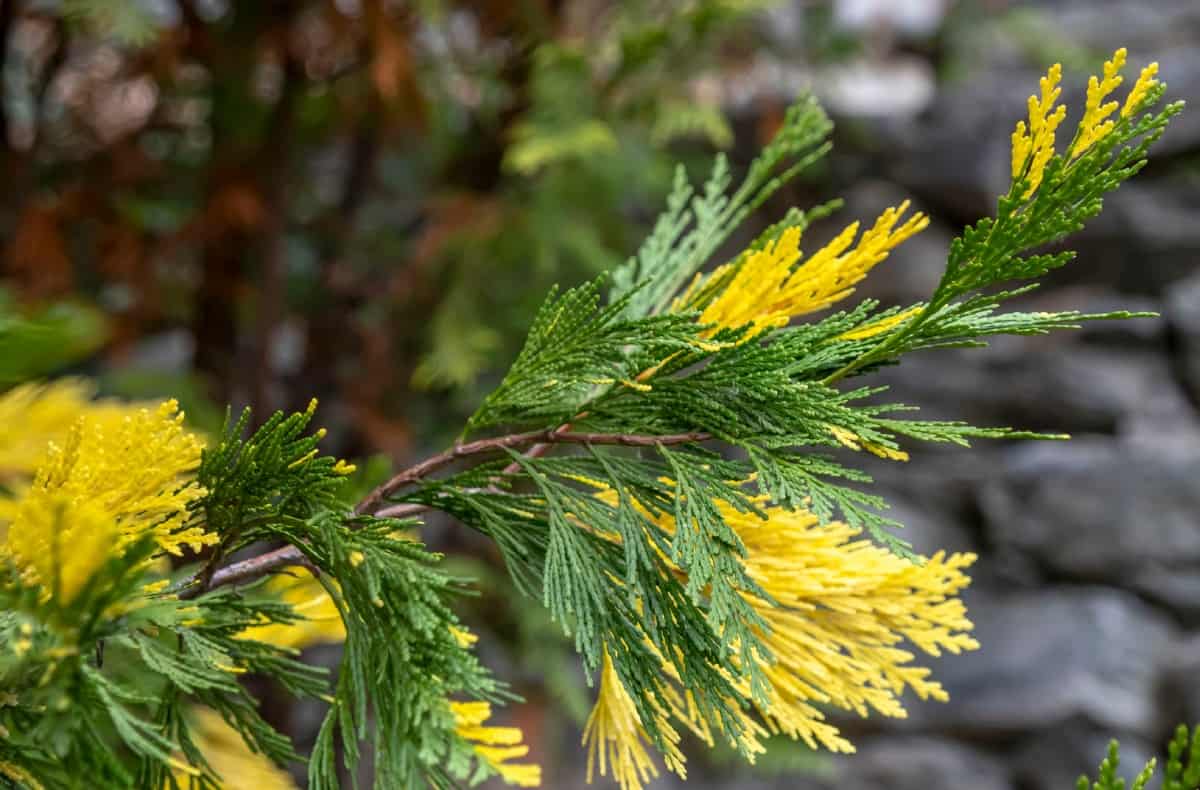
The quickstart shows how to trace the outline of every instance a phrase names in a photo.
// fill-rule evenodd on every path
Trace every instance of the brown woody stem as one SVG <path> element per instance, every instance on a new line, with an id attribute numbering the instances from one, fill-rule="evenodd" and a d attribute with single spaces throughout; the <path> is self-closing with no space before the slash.
<path id="1" fill-rule="evenodd" d="M 466 457 L 491 453 L 506 449 L 530 448 L 529 455 L 536 457 L 545 453 L 550 446 L 564 443 L 637 447 L 650 447 L 707 441 L 711 436 L 703 431 L 662 435 L 587 433 L 567 431 L 568 425 L 558 429 L 522 433 L 458 444 L 451 448 L 402 471 L 375 489 L 355 507 L 354 514 L 396 518 L 408 517 L 430 510 L 430 506 L 407 503 L 382 508 L 388 496 Z M 212 572 L 207 583 L 198 575 L 184 582 L 179 594 L 181 598 L 191 598 L 215 587 L 252 581 L 282 567 L 307 563 L 303 553 L 294 546 L 286 546 L 258 556 L 229 564 Z M 506 467 L 506 473 L 516 471 L 516 464 Z"/>

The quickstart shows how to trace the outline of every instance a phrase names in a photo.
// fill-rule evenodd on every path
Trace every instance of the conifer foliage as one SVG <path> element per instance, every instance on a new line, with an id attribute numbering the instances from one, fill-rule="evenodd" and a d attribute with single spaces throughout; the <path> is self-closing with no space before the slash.
<path id="1" fill-rule="evenodd" d="M 147 409 L 89 402 L 71 381 L 0 394 L 0 413 L 13 417 L 1 439 L 0 560 L 0 787 L 186 787 L 291 786 L 280 767 L 302 757 L 260 715 L 242 680 L 256 674 L 330 705 L 307 768 L 311 788 L 334 788 L 371 760 L 377 787 L 450 786 L 496 776 L 518 787 L 541 783 L 519 730 L 485 723 L 512 694 L 480 662 L 453 606 L 470 584 L 447 573 L 420 540 L 420 514 L 442 510 L 494 540 L 518 588 L 545 607 L 574 641 L 598 697 L 585 731 L 589 770 L 636 789 L 665 768 L 685 776 L 683 737 L 728 744 L 751 761 L 775 732 L 835 751 L 854 750 L 826 713 L 903 716 L 902 695 L 944 700 L 947 694 L 915 656 L 976 649 L 962 601 L 971 555 L 913 556 L 860 471 L 832 451 L 849 449 L 903 462 L 916 442 L 1057 437 L 917 418 L 861 377 L 916 350 L 981 344 L 994 334 L 1035 334 L 1133 314 L 1029 313 L 999 310 L 1072 254 L 1041 252 L 1099 213 L 1103 196 L 1144 166 L 1148 148 L 1182 105 L 1166 104 L 1155 64 L 1144 68 L 1122 103 L 1109 98 L 1122 82 L 1123 49 L 1093 78 L 1081 124 L 1068 146 L 1056 148 L 1061 67 L 1051 68 L 1013 136 L 1013 183 L 996 210 L 952 242 L 943 278 L 926 303 L 883 309 L 871 301 L 798 322 L 851 296 L 857 282 L 928 221 L 903 203 L 865 227 L 854 221 L 818 251 L 802 252 L 804 231 L 838 206 L 790 211 L 729 261 L 713 260 L 735 229 L 783 183 L 827 152 L 831 123 L 813 99 L 801 99 L 737 188 L 723 158 L 697 191 L 680 171 L 666 210 L 641 250 L 613 274 L 547 297 L 507 375 L 471 418 L 455 446 L 398 474 L 356 503 L 346 501 L 352 465 L 321 454 L 313 413 L 277 414 L 252 433 L 245 413 L 202 448 L 170 403 Z M 345 640 L 335 677 L 299 661 L 298 649 L 313 642 Z M 173 573 L 162 555 L 202 557 Z M 74 403 L 70 420 L 51 404 Z"/>
<path id="2" fill-rule="evenodd" d="M 1165 766 L 1161 787 L 1165 790 L 1192 790 L 1200 786 L 1200 728 L 1189 729 L 1186 725 L 1179 725 L 1167 747 Z M 1079 778 L 1076 786 L 1077 790 L 1139 790 L 1144 790 L 1154 776 L 1158 763 L 1157 759 L 1151 759 L 1128 784 L 1118 773 L 1120 766 L 1119 746 L 1116 740 L 1110 742 L 1105 759 L 1101 763 L 1097 779 L 1093 781 L 1084 775 Z"/>

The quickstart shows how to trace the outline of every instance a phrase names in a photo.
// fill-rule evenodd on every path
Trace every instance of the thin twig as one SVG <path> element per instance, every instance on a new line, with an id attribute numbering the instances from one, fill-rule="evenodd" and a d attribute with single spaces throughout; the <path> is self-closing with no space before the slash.
<path id="1" fill-rule="evenodd" d="M 528 458 L 538 458 L 542 456 L 553 446 L 549 443 L 543 442 L 532 446 L 523 454 Z M 520 465 L 517 461 L 513 461 L 502 471 L 506 474 L 512 474 L 516 472 L 520 469 Z M 561 434 L 569 432 L 571 428 L 571 423 L 566 423 L 555 430 L 554 434 Z"/>
<path id="2" fill-rule="evenodd" d="M 405 503 L 386 508 L 380 507 L 389 495 L 406 486 L 417 482 L 465 457 L 496 452 L 500 450 L 531 447 L 527 455 L 538 457 L 552 445 L 565 443 L 638 447 L 650 447 L 700 442 L 710 439 L 710 433 L 694 432 L 659 435 L 590 433 L 571 432 L 562 426 L 557 429 L 514 434 L 460 444 L 402 471 L 377 488 L 361 501 L 354 511 L 358 515 L 371 514 L 381 517 L 402 518 L 435 509 L 428 505 Z M 258 556 L 229 564 L 212 572 L 206 585 L 199 574 L 185 581 L 180 587 L 179 598 L 191 598 L 216 587 L 253 581 L 281 567 L 307 563 L 304 554 L 294 546 L 286 546 Z"/>
<path id="3" fill-rule="evenodd" d="M 255 580 L 279 568 L 294 565 L 307 565 L 306 558 L 298 548 L 289 545 L 248 559 L 235 562 L 218 569 L 211 574 L 207 585 L 203 584 L 202 579 L 196 578 L 189 581 L 179 594 L 180 599 L 188 599 L 219 586 L 242 583 Z"/>
<path id="4" fill-rule="evenodd" d="M 649 447 L 706 441 L 711 436 L 703 431 L 664 435 L 619 434 L 562 432 L 558 429 L 515 434 L 456 445 L 451 449 L 427 459 L 399 473 L 372 491 L 354 510 L 359 515 L 373 513 L 390 494 L 468 456 L 543 444 L 567 443 L 640 447 Z"/>
<path id="5" fill-rule="evenodd" d="M 378 518 L 389 518 L 400 519 L 409 518 L 436 509 L 429 505 L 413 503 L 403 503 L 380 509 L 374 515 Z"/>

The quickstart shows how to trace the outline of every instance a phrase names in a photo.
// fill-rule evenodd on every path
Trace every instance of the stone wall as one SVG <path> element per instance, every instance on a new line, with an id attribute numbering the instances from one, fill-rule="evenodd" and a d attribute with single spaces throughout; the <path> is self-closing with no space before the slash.
<path id="1" fill-rule="evenodd" d="M 935 218 L 932 227 L 874 273 L 867 294 L 908 303 L 927 295 L 945 259 L 946 244 L 962 224 L 994 209 L 994 196 L 1007 188 L 1009 133 L 1041 71 L 1056 56 L 1065 61 L 1065 100 L 1081 108 L 1088 56 L 1128 46 L 1131 68 L 1158 59 L 1172 96 L 1194 102 L 1162 142 L 1149 169 L 1107 201 L 1103 216 L 1072 242 L 1080 257 L 1025 304 L 1031 309 L 1134 309 L 1160 312 L 1161 316 L 1045 337 L 1000 339 L 986 349 L 927 353 L 881 375 L 898 401 L 920 405 L 927 416 L 1068 432 L 1071 442 L 981 444 L 968 450 L 916 447 L 910 464 L 870 464 L 919 550 L 968 549 L 981 555 L 967 597 L 982 650 L 935 661 L 935 672 L 952 695 L 950 704 L 911 702 L 908 721 L 846 721 L 862 748 L 855 757 L 835 760 L 826 778 L 728 776 L 710 786 L 1018 790 L 1068 790 L 1080 772 L 1094 770 L 1110 737 L 1120 738 L 1127 766 L 1142 765 L 1179 721 L 1200 722 L 1200 243 L 1200 6 L 1193 0 L 1146 2 L 1059 0 L 1014 9 L 1002 3 L 945 18 L 942 3 L 840 2 L 845 18 L 878 43 L 856 73 L 912 95 L 894 96 L 884 111 L 842 114 L 835 168 L 852 186 L 844 216 L 866 219 L 907 194 Z M 854 96 L 889 94 L 885 88 L 821 81 L 819 68 L 808 72 L 833 107 L 860 107 Z M 807 67 L 775 64 L 759 91 L 788 90 Z M 779 36 L 801 17 L 784 6 L 767 26 Z M 926 74 L 930 83 L 914 86 L 911 74 Z"/>

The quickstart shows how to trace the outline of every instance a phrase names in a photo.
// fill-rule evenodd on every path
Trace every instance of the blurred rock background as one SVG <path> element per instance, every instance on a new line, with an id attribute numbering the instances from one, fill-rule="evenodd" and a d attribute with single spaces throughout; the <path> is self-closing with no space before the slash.
<path id="1" fill-rule="evenodd" d="M 108 393 L 140 397 L 180 394 L 200 426 L 213 428 L 226 401 L 267 411 L 319 397 L 335 451 L 378 458 L 371 474 L 444 446 L 510 360 L 531 312 L 552 282 L 571 284 L 624 260 L 657 213 L 677 159 L 698 176 L 716 148 L 744 167 L 797 92 L 815 90 L 838 122 L 833 156 L 765 208 L 762 219 L 842 194 L 848 205 L 814 237 L 910 197 L 934 222 L 874 273 L 860 294 L 906 304 L 929 294 L 958 228 L 990 212 L 1008 180 L 1009 133 L 1048 63 L 1063 62 L 1068 103 L 1080 109 L 1086 79 L 1117 46 L 1129 47 L 1131 69 L 1157 59 L 1172 96 L 1200 104 L 1200 5 L 1194 0 L 778 0 L 774 2 L 463 1 L 0 0 L 0 140 L 7 184 L 0 198 L 4 264 L 0 308 L 53 317 L 70 330 L 61 366 L 47 348 L 23 361 L 29 372 L 96 375 Z M 922 406 L 925 415 L 1072 433 L 1071 443 L 979 445 L 969 450 L 914 447 L 910 464 L 871 464 L 918 550 L 971 550 L 981 555 L 968 598 L 983 649 L 934 662 L 950 704 L 911 702 L 907 721 L 847 720 L 861 753 L 829 759 L 783 743 L 754 770 L 694 749 L 688 787 L 1067 790 L 1117 736 L 1130 766 L 1141 766 L 1179 721 L 1200 721 L 1200 113 L 1192 107 L 1167 131 L 1146 171 L 1109 200 L 1101 217 L 1071 242 L 1080 258 L 1027 300 L 1050 309 L 1140 309 L 1160 316 L 1041 338 L 1002 338 L 984 350 L 930 353 L 880 375 L 898 400 Z M 536 608 L 515 601 L 485 542 L 435 519 L 427 536 L 479 581 L 484 594 L 464 614 L 482 634 L 482 656 L 529 701 L 511 711 L 530 735 L 553 788 L 582 786 L 585 765 L 577 734 L 590 699 L 568 648 Z M 314 736 L 315 711 L 274 700 L 267 711 L 304 741 Z"/>
<path id="2" fill-rule="evenodd" d="M 907 465 L 872 464 L 919 550 L 969 549 L 981 555 L 967 597 L 983 649 L 934 662 L 952 698 L 949 704 L 912 702 L 906 722 L 846 722 L 860 734 L 861 754 L 826 763 L 826 778 L 731 779 L 718 787 L 1066 790 L 1083 771 L 1092 772 L 1111 736 L 1122 740 L 1126 777 L 1157 751 L 1177 722 L 1200 720 L 1200 389 L 1200 120 L 1190 111 L 1163 140 L 1150 169 L 1107 201 L 1102 217 L 1069 243 L 1080 257 L 1029 299 L 1031 305 L 1128 306 L 1162 316 L 1042 338 L 1005 338 L 986 349 L 942 352 L 918 357 L 881 375 L 899 401 L 918 404 L 930 415 L 1069 432 L 1070 443 L 979 444 L 969 450 L 921 449 Z M 907 194 L 935 218 L 932 227 L 874 272 L 863 292 L 899 304 L 915 301 L 936 281 L 948 242 L 962 225 L 989 211 L 1007 182 L 1008 133 L 1044 66 L 1061 60 L 1066 74 L 1065 100 L 1079 109 L 1086 78 L 1103 54 L 1126 45 L 1133 64 L 1159 60 L 1173 94 L 1192 102 L 1200 96 L 1200 4 L 1186 0 L 1151 3 L 1073 0 L 1012 4 L 846 0 L 832 5 L 831 27 L 858 42 L 848 61 L 798 66 L 788 56 L 754 70 L 771 76 L 753 84 L 763 93 L 808 80 L 840 121 L 830 179 L 848 194 L 847 215 L 865 218 Z M 774 40 L 793 36 L 812 20 L 798 2 L 767 13 L 763 29 Z"/>

